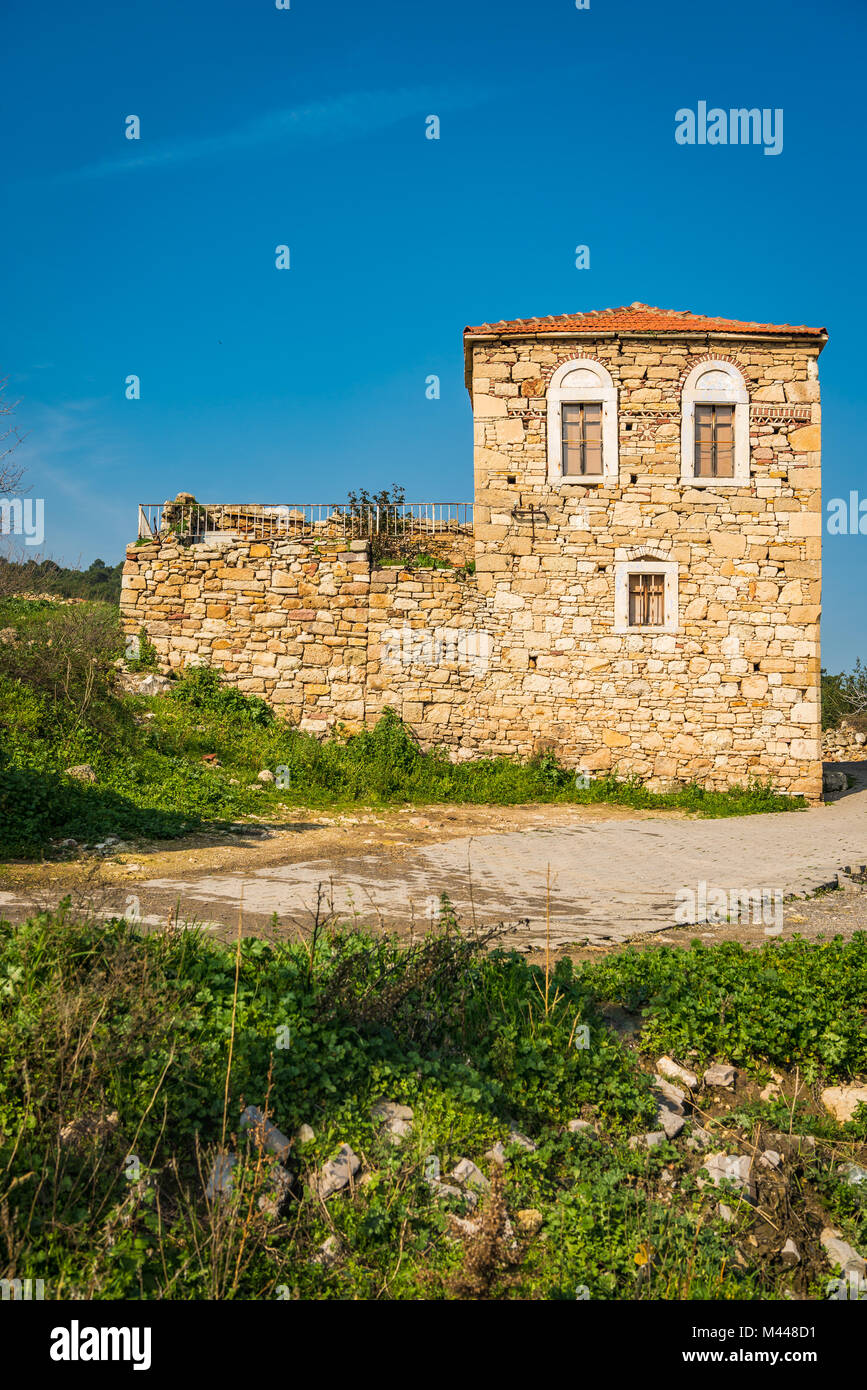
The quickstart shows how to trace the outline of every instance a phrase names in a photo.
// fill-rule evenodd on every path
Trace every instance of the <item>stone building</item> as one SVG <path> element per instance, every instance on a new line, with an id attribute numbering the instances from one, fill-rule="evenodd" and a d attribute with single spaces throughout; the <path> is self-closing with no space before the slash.
<path id="1" fill-rule="evenodd" d="M 820 414 L 817 362 L 827 337 L 824 329 L 740 322 L 633 304 L 625 308 L 481 325 L 464 332 L 466 381 L 473 405 L 475 443 L 474 563 L 447 569 L 385 567 L 372 563 L 368 541 L 338 508 L 314 522 L 305 508 L 237 509 L 191 506 L 189 524 L 177 524 L 184 507 L 156 519 L 127 553 L 122 602 L 127 632 L 148 631 L 167 669 L 210 660 L 241 688 L 267 697 L 296 724 L 317 733 L 374 722 L 386 705 L 398 710 L 425 743 L 445 744 L 456 757 L 553 749 L 564 762 L 590 773 L 636 774 L 654 788 L 690 779 L 719 789 L 755 777 L 816 800 L 821 794 L 819 617 L 821 581 Z M 418 509 L 409 522 L 437 531 L 436 514 Z M 460 544 L 460 518 L 444 522 Z"/>

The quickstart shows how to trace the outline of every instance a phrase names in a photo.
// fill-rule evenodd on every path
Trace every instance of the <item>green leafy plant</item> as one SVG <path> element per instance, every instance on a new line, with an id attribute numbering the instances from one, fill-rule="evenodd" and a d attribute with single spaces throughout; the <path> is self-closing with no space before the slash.
<path id="1" fill-rule="evenodd" d="M 796 946 L 777 970 L 759 951 L 734 954 L 723 946 L 680 953 L 655 949 L 542 971 L 492 942 L 465 938 L 445 899 L 440 925 L 412 945 L 316 917 L 303 941 L 244 939 L 226 947 L 193 929 L 144 933 L 131 923 L 78 920 L 65 908 L 16 926 L 0 921 L 0 1176 L 4 1198 L 0 1259 L 1 1277 L 42 1277 L 54 1298 L 216 1299 L 296 1297 L 303 1299 L 745 1299 L 782 1297 L 789 1274 L 775 1261 L 744 1260 L 738 1230 L 716 1217 L 716 1199 L 700 1193 L 687 1147 L 630 1148 L 628 1140 L 656 1124 L 650 1070 L 603 1024 L 601 1005 L 617 995 L 636 1007 L 653 1002 L 641 1047 L 651 1060 L 660 1045 L 739 1046 L 744 1065 L 761 1067 L 763 1057 L 813 1057 L 823 1076 L 840 1076 L 863 1061 L 863 1000 L 867 995 L 864 941 Z M 864 1202 L 819 1152 L 789 1188 L 802 1251 L 815 1236 L 819 1200 L 851 1239 L 864 1240 Z M 298 1179 L 275 1201 L 276 1166 L 238 1125 L 241 1109 L 257 1103 L 293 1142 L 290 1166 Z M 476 1232 L 456 1237 L 452 1216 L 467 1218 L 466 1205 L 435 1186 L 462 1157 L 476 1163 L 491 1183 L 473 1214 Z M 364 1158 L 364 1179 L 323 1204 L 313 1191 L 321 1166 L 344 1143 Z M 411 1132 L 396 1146 L 371 1109 L 383 1097 L 412 1108 Z M 846 1055 L 823 1064 L 821 1031 L 853 1010 L 862 1024 L 849 1030 Z M 207 1196 L 209 1175 L 220 1151 L 233 1159 L 232 1190 L 221 1199 Z M 787 1014 L 804 987 L 820 1001 L 805 1028 Z M 593 1132 L 571 1133 L 567 1122 L 581 1114 L 593 1116 Z M 710 1002 L 691 1031 L 688 1009 L 707 995 Z M 740 1009 L 749 1015 L 744 1034 L 728 1029 Z M 587 1026 L 588 1046 L 573 1046 L 578 1020 Z M 494 1143 L 501 1145 L 505 1168 L 488 1155 Z M 832 1155 L 844 1134 L 828 1129 Z M 313 1126 L 313 1138 L 300 1142 L 300 1124 Z"/>

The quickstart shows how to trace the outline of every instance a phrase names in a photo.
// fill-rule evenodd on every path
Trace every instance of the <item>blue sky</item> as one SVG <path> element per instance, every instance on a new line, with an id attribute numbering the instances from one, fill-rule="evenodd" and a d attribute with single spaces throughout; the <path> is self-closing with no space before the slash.
<path id="1" fill-rule="evenodd" d="M 867 492 L 863 471 L 864 173 L 863 71 L 867 12 L 860 0 L 780 0 L 697 7 L 693 0 L 591 0 L 587 11 L 568 0 L 444 0 L 417 6 L 402 0 L 295 0 L 283 11 L 270 0 L 150 0 L 144 5 L 5 1 L 0 109 L 4 140 L 1 373 L 10 375 L 32 495 L 45 498 L 46 551 L 66 563 L 115 562 L 135 530 L 135 505 L 189 490 L 203 500 L 336 501 L 351 488 L 403 483 L 409 500 L 472 500 L 472 419 L 462 377 L 461 331 L 466 323 L 643 302 L 733 317 L 826 325 L 832 337 L 822 357 L 825 498 Z M 825 536 L 823 661 L 834 670 L 867 656 L 867 535 Z M 681 147 L 674 141 L 675 110 L 698 104 L 784 109 L 784 146 L 778 157 L 754 147 Z M 575 269 L 575 245 L 590 245 L 590 270 Z M 425 116 L 440 116 L 441 139 L 425 139 Z M 129 374 L 141 377 L 141 400 L 124 399 Z M 276 245 L 290 246 L 291 269 L 275 269 Z M 125 139 L 126 116 L 141 118 L 141 140 Z M 428 375 L 441 377 L 440 400 L 425 398 Z"/>

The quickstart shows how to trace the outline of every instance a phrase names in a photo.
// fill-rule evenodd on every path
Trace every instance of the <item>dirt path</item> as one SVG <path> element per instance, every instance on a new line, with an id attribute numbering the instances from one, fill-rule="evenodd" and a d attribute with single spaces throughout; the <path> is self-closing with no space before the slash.
<path id="1" fill-rule="evenodd" d="M 318 896 L 341 917 L 377 923 L 405 934 L 424 931 L 441 894 L 446 892 L 464 921 L 482 927 L 505 921 L 510 943 L 535 955 L 543 946 L 547 912 L 552 946 L 558 953 L 606 948 L 650 934 L 674 941 L 693 938 L 758 940 L 793 932 L 850 931 L 867 925 L 867 896 L 858 880 L 844 879 L 845 890 L 811 902 L 786 903 L 779 919 L 779 899 L 811 893 L 837 880 L 839 871 L 867 864 L 867 764 L 843 764 L 856 783 L 850 791 L 828 805 L 801 812 L 712 820 L 691 819 L 678 812 L 641 812 L 610 806 L 437 807 L 352 815 L 301 815 L 286 828 L 246 827 L 241 835 L 197 835 L 180 842 L 127 846 L 107 859 L 48 865 L 10 865 L 0 875 L 0 911 L 14 919 L 71 895 L 74 903 L 100 912 L 138 914 L 146 924 L 159 925 L 171 917 L 199 921 L 221 936 L 235 930 L 242 895 L 245 929 L 279 936 L 309 927 Z M 702 883 L 711 910 L 714 889 L 727 894 L 728 911 L 702 921 Z"/>

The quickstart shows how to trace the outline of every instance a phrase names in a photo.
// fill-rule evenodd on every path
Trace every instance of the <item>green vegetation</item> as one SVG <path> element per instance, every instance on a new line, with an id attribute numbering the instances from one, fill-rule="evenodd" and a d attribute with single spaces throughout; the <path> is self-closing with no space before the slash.
<path id="1" fill-rule="evenodd" d="M 123 560 L 114 566 L 107 566 L 102 559 L 97 559 L 85 570 L 61 567 L 52 560 L 15 562 L 0 556 L 0 594 L 50 594 L 63 597 L 119 603 Z"/>
<path id="2" fill-rule="evenodd" d="M 760 1055 L 775 1066 L 799 1065 L 807 1081 L 826 1071 L 848 1076 L 867 1070 L 867 935 L 858 932 L 847 944 L 840 937 L 817 946 L 802 939 L 766 943 L 757 951 L 729 941 L 708 948 L 696 940 L 689 951 L 665 948 L 643 953 L 630 948 L 595 965 L 589 975 L 605 996 L 643 1014 L 646 1020 L 644 1038 L 649 1048 L 679 1056 L 690 1054 L 700 1066 L 720 1056 L 739 1066 Z"/>
<path id="3" fill-rule="evenodd" d="M 147 635 L 146 630 L 143 626 L 135 637 L 126 639 L 125 647 L 126 663 L 129 670 L 135 673 L 155 673 L 159 671 L 159 662 L 157 650 Z"/>
<path id="4" fill-rule="evenodd" d="M 0 1228 L 2 1276 L 44 1279 L 51 1298 L 576 1298 L 760 1298 L 780 1297 L 786 1273 L 742 1242 L 750 1224 L 729 1227 L 717 1216 L 716 1197 L 695 1183 L 700 1159 L 681 1141 L 631 1150 L 627 1137 L 655 1127 L 651 1079 L 640 1054 L 682 1039 L 698 995 L 729 987 L 732 1011 L 764 1005 L 784 1014 L 794 978 L 835 1002 L 813 1012 L 811 1027 L 835 1026 L 846 1001 L 859 1000 L 855 1022 L 831 1058 L 811 1049 L 824 1078 L 845 1077 L 866 1048 L 867 941 L 740 954 L 736 968 L 728 947 L 624 956 L 577 967 L 562 961 L 549 977 L 514 954 L 487 951 L 463 937 L 445 900 L 437 931 L 407 951 L 388 939 L 319 924 L 308 941 L 275 945 L 243 938 L 236 949 L 211 943 L 194 929 L 144 935 L 122 921 L 102 925 L 46 915 L 17 928 L 0 923 L 0 1151 L 4 1213 Z M 276 1171 L 237 1124 L 243 1106 L 260 1104 L 286 1135 L 311 1124 L 316 1137 L 295 1143 L 289 1165 L 296 1179 L 279 1209 L 263 1210 Z M 650 1039 L 636 1052 L 606 1028 L 599 1006 L 610 997 L 658 999 L 661 980 L 672 1029 L 652 1010 Z M 473 1216 L 462 1197 L 437 1192 L 425 1178 L 448 1172 L 466 1157 L 494 1179 L 480 1206 L 480 1238 L 456 1232 L 449 1215 Z M 818 1150 L 805 1172 L 851 1238 L 864 1234 L 864 1197 L 844 1186 Z M 343 1143 L 363 1159 L 364 1179 L 324 1204 L 312 1190 L 313 1177 Z M 773 1022 L 763 1035 L 757 1013 L 741 1044 L 744 1065 L 760 1068 L 788 1052 Z M 413 1108 L 412 1132 L 398 1146 L 388 1143 L 370 1109 L 382 1097 Z M 208 1200 L 205 1191 L 214 1156 L 221 1147 L 236 1157 L 231 1197 Z M 707 1010 L 697 1035 L 708 1056 L 729 1033 L 712 1031 Z M 599 1134 L 569 1133 L 567 1123 L 590 1116 Z M 503 1173 L 485 1154 L 499 1140 L 508 1156 Z M 835 1130 L 837 1159 L 859 1129 Z M 509 1137 L 516 1128 L 536 1145 L 532 1153 Z M 319 1247 L 333 1237 L 334 1258 L 322 1261 Z"/>
<path id="5" fill-rule="evenodd" d="M 0 628 L 15 628 L 14 640 L 0 642 L 0 855 L 40 854 L 51 839 L 71 838 L 90 843 L 108 833 L 169 839 L 206 822 L 228 822 L 249 814 L 280 819 L 286 808 L 447 803 L 607 802 L 647 809 L 677 808 L 706 817 L 798 808 L 802 803 L 759 783 L 720 794 L 690 784 L 666 793 L 648 792 L 638 780 L 603 776 L 584 786 L 549 753 L 524 761 L 502 757 L 452 764 L 444 748 L 423 752 L 396 714 L 386 711 L 373 729 L 348 735 L 341 729 L 324 742 L 287 726 L 263 701 L 223 685 L 214 669 L 191 669 L 165 697 L 124 696 L 118 691 L 116 663 L 124 648 L 114 608 L 101 604 L 67 605 L 13 598 L 0 605 Z M 68 776 L 66 769 L 84 764 L 91 766 L 97 781 L 88 785 Z M 153 670 L 154 652 L 146 638 L 139 649 L 138 669 Z M 276 779 L 271 785 L 257 781 L 259 771 L 268 769 Z"/>

